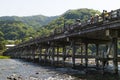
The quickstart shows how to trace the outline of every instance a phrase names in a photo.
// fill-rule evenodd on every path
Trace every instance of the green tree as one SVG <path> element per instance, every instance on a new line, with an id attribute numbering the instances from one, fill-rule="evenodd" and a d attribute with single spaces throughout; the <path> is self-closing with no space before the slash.
<path id="1" fill-rule="evenodd" d="M 0 41 L 4 41 L 4 36 L 3 32 L 0 31 Z"/>

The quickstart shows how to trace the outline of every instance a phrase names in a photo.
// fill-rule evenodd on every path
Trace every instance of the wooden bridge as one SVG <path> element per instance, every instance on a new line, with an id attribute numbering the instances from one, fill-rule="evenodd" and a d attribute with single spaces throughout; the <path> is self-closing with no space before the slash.
<path id="1" fill-rule="evenodd" d="M 53 33 L 48 36 L 40 37 L 38 37 L 34 39 L 32 39 L 26 42 L 24 42 L 12 48 L 11 48 L 4 52 L 4 55 L 8 55 L 12 57 L 13 58 L 20 58 L 29 60 L 33 61 L 37 61 L 41 63 L 42 64 L 48 64 L 48 63 L 53 66 L 68 66 L 65 64 L 70 64 L 71 67 L 75 67 L 79 65 L 83 65 L 87 69 L 89 66 L 89 64 L 95 65 L 97 67 L 95 68 L 102 67 L 104 71 L 105 66 L 112 63 L 114 65 L 114 69 L 113 71 L 114 73 L 118 73 L 118 63 L 120 60 L 118 53 L 118 43 L 117 45 L 120 35 L 120 9 L 116 10 L 115 10 L 108 13 L 107 20 L 104 12 L 101 15 L 97 16 L 94 17 L 94 21 L 92 23 L 90 22 L 81 22 L 80 24 L 76 23 L 72 25 L 68 26 L 65 26 L 61 28 L 55 29 Z M 94 53 L 89 51 L 90 46 L 92 46 L 95 48 Z"/>

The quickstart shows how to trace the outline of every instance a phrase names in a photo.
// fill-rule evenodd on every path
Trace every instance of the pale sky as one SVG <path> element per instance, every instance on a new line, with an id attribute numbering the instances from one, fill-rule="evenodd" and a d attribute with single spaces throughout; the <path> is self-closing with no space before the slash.
<path id="1" fill-rule="evenodd" d="M 74 9 L 87 8 L 98 10 L 102 12 L 103 9 L 110 11 L 111 10 L 119 9 L 120 7 L 120 0 L 0 0 L 0 16 L 26 16 L 39 15 L 41 14 L 47 16 L 51 16 L 60 15 L 64 13 L 66 11 L 70 9 Z"/>

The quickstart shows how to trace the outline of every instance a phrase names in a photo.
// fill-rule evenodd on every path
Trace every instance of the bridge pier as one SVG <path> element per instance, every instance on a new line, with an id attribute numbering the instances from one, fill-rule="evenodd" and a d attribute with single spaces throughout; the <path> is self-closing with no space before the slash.
<path id="1" fill-rule="evenodd" d="M 62 61 L 63 67 L 65 67 L 65 63 L 66 57 L 66 47 L 64 45 L 62 48 L 62 52 L 63 58 L 62 56 L 63 60 Z"/>
<path id="2" fill-rule="evenodd" d="M 36 62 L 36 59 L 37 49 L 36 45 L 35 45 L 32 51 L 32 57 L 33 57 L 32 61 L 35 62 Z"/>
<path id="3" fill-rule="evenodd" d="M 114 73 L 117 74 L 118 72 L 118 63 L 117 59 L 118 55 L 117 57 L 118 53 L 117 50 L 118 52 L 117 48 L 118 50 L 117 45 L 117 38 L 113 38 L 112 40 L 113 44 L 113 61 L 114 69 Z"/>
<path id="4" fill-rule="evenodd" d="M 45 54 L 44 57 L 44 66 L 47 62 L 48 52 L 48 47 L 46 47 L 44 53 Z"/>
<path id="5" fill-rule="evenodd" d="M 85 43 L 85 67 L 88 68 L 88 43 Z"/>
<path id="6" fill-rule="evenodd" d="M 96 56 L 95 54 L 96 58 L 95 61 L 96 59 L 96 68 L 98 68 L 99 64 L 98 56 L 99 52 L 99 44 L 96 44 Z"/>
<path id="7" fill-rule="evenodd" d="M 55 47 L 53 45 L 52 50 L 51 59 L 52 57 L 51 61 L 51 65 L 54 66 L 55 58 L 54 54 L 55 56 Z"/>
<path id="8" fill-rule="evenodd" d="M 49 63 L 51 64 L 51 47 L 49 47 L 48 54 Z"/>
<path id="9" fill-rule="evenodd" d="M 108 59 L 109 58 L 110 51 L 108 54 L 109 47 L 107 43 L 106 46 L 106 58 Z M 107 67 L 109 64 L 109 59 L 108 61 L 107 59 L 106 63 Z"/>
<path id="10" fill-rule="evenodd" d="M 21 51 L 20 59 L 24 59 L 24 55 L 25 53 L 23 48 L 21 48 L 21 49 L 20 53 Z"/>
<path id="11" fill-rule="evenodd" d="M 83 55 L 83 45 L 81 43 L 81 55 L 82 57 Z M 83 66 L 83 58 L 81 57 L 81 63 Z"/>
<path id="12" fill-rule="evenodd" d="M 74 69 L 75 65 L 75 55 L 76 51 L 75 42 L 73 41 L 71 42 L 72 46 L 72 66 Z"/>
<path id="13" fill-rule="evenodd" d="M 28 61 L 31 61 L 31 55 L 30 57 L 31 53 L 31 47 L 29 46 L 28 52 L 27 56 L 28 54 Z"/>
<path id="14" fill-rule="evenodd" d="M 31 53 L 30 57 L 32 62 L 34 62 L 34 60 L 35 54 L 34 56 L 35 52 L 34 54 L 34 48 L 31 47 Z"/>
<path id="15" fill-rule="evenodd" d="M 57 46 L 57 66 L 59 66 L 59 46 Z"/>
<path id="16" fill-rule="evenodd" d="M 39 63 L 41 63 L 42 57 L 42 48 L 43 47 L 39 46 Z"/>

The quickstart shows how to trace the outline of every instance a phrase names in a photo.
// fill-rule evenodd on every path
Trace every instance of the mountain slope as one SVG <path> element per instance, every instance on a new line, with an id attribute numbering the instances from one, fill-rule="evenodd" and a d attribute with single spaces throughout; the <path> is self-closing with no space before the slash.
<path id="1" fill-rule="evenodd" d="M 20 40 L 21 38 L 21 40 L 26 37 L 31 37 L 35 32 L 31 27 L 27 27 L 29 26 L 23 23 L 24 22 L 16 21 L 0 21 L 0 32 L 4 34 L 3 35 L 2 38 L 3 36 L 5 40 L 18 40 L 16 39 Z"/>
<path id="2" fill-rule="evenodd" d="M 20 21 L 32 27 L 34 28 L 32 29 L 37 29 L 42 26 L 47 24 L 58 17 L 58 16 L 49 17 L 41 15 L 38 15 L 34 16 L 30 16 L 24 17 L 10 16 L 6 16 L 0 17 L 0 21 Z"/>

